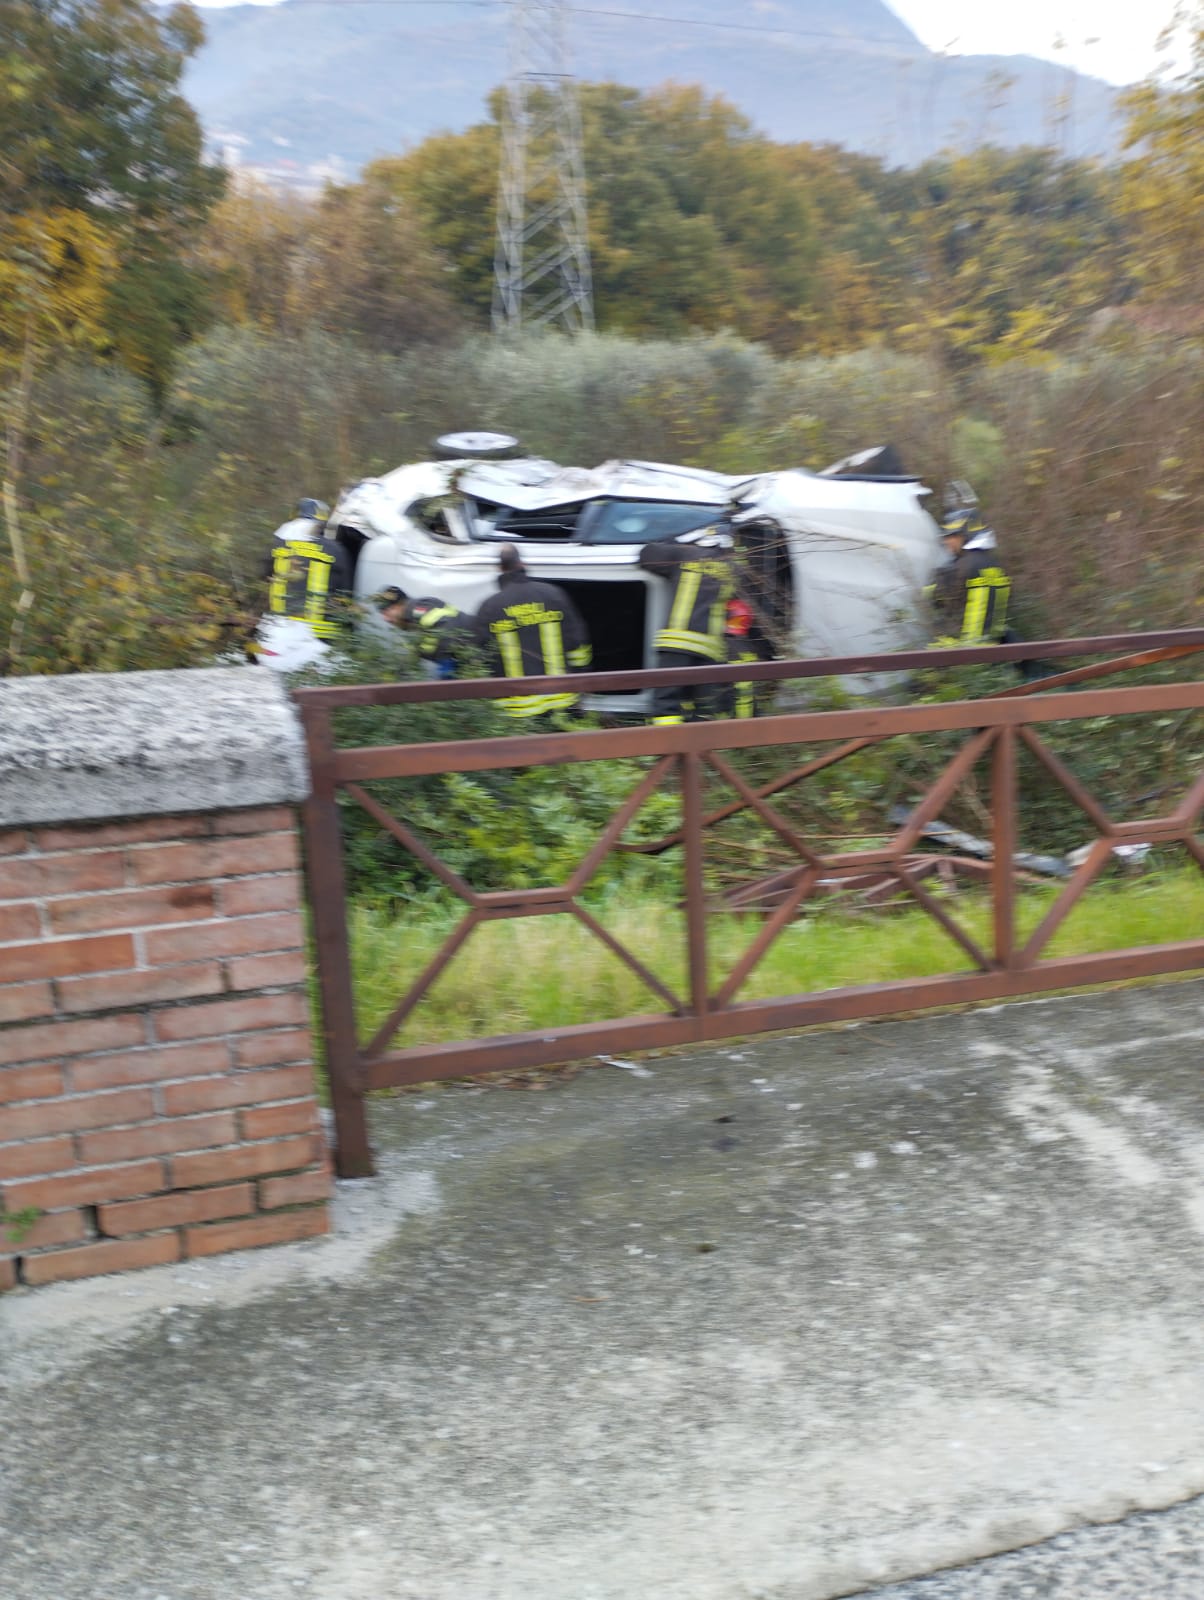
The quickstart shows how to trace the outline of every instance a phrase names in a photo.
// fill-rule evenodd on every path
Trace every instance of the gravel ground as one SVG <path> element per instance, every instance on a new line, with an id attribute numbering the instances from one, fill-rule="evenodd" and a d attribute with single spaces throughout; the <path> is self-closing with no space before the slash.
<path id="1" fill-rule="evenodd" d="M 1037 1546 L 909 1582 L 864 1592 L 865 1600 L 1200 1600 L 1204 1593 L 1204 1498 L 1164 1512 L 1138 1515 L 1117 1524 L 1077 1530 Z"/>

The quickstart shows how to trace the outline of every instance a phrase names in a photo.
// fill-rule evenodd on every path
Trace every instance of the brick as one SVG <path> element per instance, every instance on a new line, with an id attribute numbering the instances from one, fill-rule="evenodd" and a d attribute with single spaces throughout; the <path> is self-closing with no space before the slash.
<path id="1" fill-rule="evenodd" d="M 76 1133 L 92 1129 L 140 1121 L 155 1116 L 154 1098 L 151 1089 L 139 1088 L 92 1096 L 65 1096 L 10 1108 L 0 1115 L 0 1140 L 37 1138 L 56 1133 Z"/>
<path id="2" fill-rule="evenodd" d="M 145 1024 L 140 1016 L 118 1016 L 105 1018 L 56 1021 L 36 1026 L 10 1029 L 0 1032 L 0 1065 L 43 1060 L 70 1055 L 131 1047 L 145 1042 Z"/>
<path id="3" fill-rule="evenodd" d="M 176 1156 L 171 1163 L 172 1188 L 189 1188 L 290 1171 L 310 1166 L 321 1154 L 321 1141 L 313 1135 L 282 1139 L 274 1143 Z"/>
<path id="4" fill-rule="evenodd" d="M 23 853 L 30 847 L 27 833 L 22 828 L 0 832 L 0 857 Z"/>
<path id="5" fill-rule="evenodd" d="M 15 946 L 0 953 L 0 973 L 5 981 L 38 978 L 66 977 L 101 972 L 113 972 L 133 967 L 135 958 L 132 935 L 123 933 L 84 939 L 53 939 Z"/>
<path id="6" fill-rule="evenodd" d="M 285 806 L 257 808 L 224 813 L 213 818 L 213 832 L 217 836 L 288 831 L 296 826 L 296 815 L 292 808 Z"/>
<path id="7" fill-rule="evenodd" d="M 243 1139 L 280 1139 L 288 1133 L 319 1133 L 321 1126 L 317 1117 L 317 1101 L 309 1095 L 309 1098 L 283 1102 L 280 1106 L 251 1106 L 239 1113 L 239 1124 Z"/>
<path id="8" fill-rule="evenodd" d="M 208 1149 L 233 1143 L 238 1138 L 234 1113 L 223 1111 L 203 1116 L 159 1120 L 134 1127 L 123 1127 L 83 1134 L 79 1140 L 81 1159 L 86 1166 L 136 1160 L 142 1157 Z"/>
<path id="9" fill-rule="evenodd" d="M 122 888 L 125 882 L 125 857 L 118 851 L 108 851 L 12 858 L 0 863 L 0 899 L 11 900 L 33 899 Z"/>
<path id="10" fill-rule="evenodd" d="M 32 1066 L 0 1068 L 0 1105 L 55 1096 L 62 1092 L 64 1085 L 62 1069 L 57 1063 L 44 1063 Z"/>
<path id="11" fill-rule="evenodd" d="M 205 920 L 213 916 L 216 902 L 215 890 L 208 884 L 192 884 L 169 888 L 137 889 L 52 901 L 48 909 L 54 933 L 66 935 Z"/>
<path id="12" fill-rule="evenodd" d="M 223 1187 L 175 1193 L 149 1199 L 123 1202 L 99 1208 L 99 1225 L 103 1233 L 113 1237 L 215 1220 L 243 1216 L 255 1210 L 255 1187 L 251 1182 Z"/>
<path id="13" fill-rule="evenodd" d="M 245 1106 L 312 1095 L 314 1088 L 312 1071 L 307 1065 L 200 1078 L 185 1082 L 166 1085 L 159 1094 L 162 1112 L 168 1116 L 186 1115 L 232 1107 Z"/>
<path id="14" fill-rule="evenodd" d="M 302 951 L 295 951 L 236 958 L 228 962 L 226 968 L 230 988 L 235 991 L 303 984 L 307 976 L 306 961 Z"/>
<path id="15" fill-rule="evenodd" d="M 280 1137 L 288 1134 L 315 1133 L 320 1127 L 316 1102 L 311 1097 L 286 1103 L 253 1107 L 240 1112 L 241 1136 L 248 1141 Z"/>
<path id="16" fill-rule="evenodd" d="M 330 1233 L 330 1222 L 326 1206 L 319 1206 L 306 1210 L 258 1216 L 242 1220 L 189 1228 L 185 1232 L 185 1248 L 189 1258 L 202 1257 L 234 1250 L 296 1241 Z"/>
<path id="17" fill-rule="evenodd" d="M 89 1229 L 84 1212 L 78 1209 L 44 1213 L 28 1228 L 17 1229 L 16 1235 L 5 1233 L 4 1218 L 0 1216 L 0 1251 L 6 1250 L 15 1254 L 34 1249 L 79 1242 L 89 1237 Z"/>
<path id="18" fill-rule="evenodd" d="M 258 1197 L 260 1206 L 267 1211 L 280 1207 L 328 1200 L 332 1189 L 332 1175 L 328 1163 L 315 1170 L 279 1177 L 272 1177 L 260 1180 L 258 1184 Z"/>
<path id="19" fill-rule="evenodd" d="M 142 847 L 129 851 L 128 858 L 134 881 L 141 884 L 180 882 L 266 873 L 295 869 L 298 858 L 295 834 L 283 832 L 243 838 L 230 838 Z M 4 870 L 0 866 L 0 883 Z"/>
<path id="20" fill-rule="evenodd" d="M 209 831 L 209 817 L 202 815 L 158 816 L 136 821 L 106 824 L 89 824 L 39 829 L 36 835 L 38 847 L 46 851 L 131 844 L 206 836 Z"/>
<path id="21" fill-rule="evenodd" d="M 237 1065 L 241 1070 L 291 1063 L 311 1063 L 313 1055 L 312 1035 L 307 1027 L 299 1030 L 268 1032 L 235 1038 L 232 1042 Z"/>
<path id="22" fill-rule="evenodd" d="M 301 903 L 299 876 L 291 872 L 261 877 L 251 877 L 219 885 L 219 900 L 222 912 L 231 917 L 278 911 L 295 910 Z"/>
<path id="23" fill-rule="evenodd" d="M 19 941 L 35 940 L 41 937 L 41 924 L 37 907 L 31 904 L 15 903 L 0 907 L 0 944 L 10 944 Z M 0 971 L 7 956 L 7 952 L 0 952 Z"/>
<path id="24" fill-rule="evenodd" d="M 101 1203 L 156 1193 L 166 1187 L 162 1164 L 158 1161 L 143 1161 L 125 1165 L 63 1174 L 59 1176 L 6 1183 L 4 1189 L 4 1206 L 10 1213 L 33 1205 L 46 1210 Z"/>
<path id="25" fill-rule="evenodd" d="M 224 985 L 220 966 L 215 961 L 100 976 L 59 980 L 57 988 L 62 1009 L 67 1013 L 133 1007 L 160 1002 L 224 993 Z"/>
<path id="26" fill-rule="evenodd" d="M 17 1285 L 16 1260 L 0 1258 L 0 1292 L 14 1289 Z"/>
<path id="27" fill-rule="evenodd" d="M 277 995 L 240 998 L 198 1004 L 157 1013 L 154 1020 L 156 1034 L 164 1043 L 212 1035 L 229 1034 L 302 1022 L 307 1018 L 306 996 L 296 991 Z"/>
<path id="28" fill-rule="evenodd" d="M 153 964 L 303 948 L 305 940 L 303 922 L 299 912 L 286 912 L 252 917 L 224 918 L 213 922 L 158 930 L 145 934 L 146 959 Z"/>
<path id="29" fill-rule="evenodd" d="M 24 1280 L 28 1285 L 40 1285 L 58 1281 L 125 1271 L 143 1267 L 173 1263 L 181 1259 L 181 1236 L 173 1232 L 132 1239 L 98 1241 L 71 1248 L 24 1257 L 22 1269 Z"/>
<path id="30" fill-rule="evenodd" d="M 32 1140 L 16 1143 L 0 1145 L 0 1181 L 48 1176 L 76 1166 L 73 1140 L 67 1136 Z M 7 1209 L 23 1209 L 11 1206 Z"/>
<path id="31" fill-rule="evenodd" d="M 42 981 L 34 983 L 17 983 L 0 986 L 0 1023 L 24 1022 L 53 1015 L 55 1010 L 54 999 L 49 983 Z"/>
<path id="32" fill-rule="evenodd" d="M 173 1047 L 143 1049 L 127 1053 L 94 1056 L 73 1061 L 70 1066 L 70 1081 L 76 1091 L 99 1091 L 128 1085 L 172 1080 L 228 1071 L 230 1066 L 230 1048 L 224 1040 L 213 1040 Z"/>

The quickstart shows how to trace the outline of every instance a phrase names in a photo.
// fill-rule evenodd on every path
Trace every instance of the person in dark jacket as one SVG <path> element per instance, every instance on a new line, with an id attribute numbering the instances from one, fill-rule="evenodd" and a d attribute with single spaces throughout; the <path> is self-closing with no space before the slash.
<path id="1" fill-rule="evenodd" d="M 976 507 L 964 507 L 951 511 L 941 523 L 941 540 L 950 561 L 938 572 L 930 593 L 939 642 L 967 646 L 1003 642 L 1009 635 L 1008 620 L 1011 580 L 1001 566 L 994 532 L 986 525 Z"/>
<path id="2" fill-rule="evenodd" d="M 435 597 L 408 598 L 398 586 L 391 586 L 378 597 L 379 612 L 383 619 L 400 630 L 415 634 L 417 652 L 432 677 L 445 680 L 455 677 L 465 657 L 476 650 L 476 631 L 474 619 L 443 600 Z"/>
<path id="3" fill-rule="evenodd" d="M 728 605 L 737 592 L 732 562 L 733 538 L 725 528 L 712 526 L 643 546 L 638 565 L 670 582 L 670 597 L 665 623 L 654 636 L 657 668 L 693 667 L 726 661 L 728 653 L 726 636 Z M 663 687 L 653 690 L 652 722 L 664 725 L 706 719 L 721 714 L 724 707 L 724 686 L 704 684 L 687 687 Z"/>
<path id="4" fill-rule="evenodd" d="M 517 678 L 533 676 L 557 676 L 587 668 L 592 660 L 592 649 L 585 623 L 568 595 L 559 586 L 529 577 L 516 546 L 507 544 L 499 550 L 498 592 L 483 603 L 475 618 L 478 644 L 494 676 Z M 556 694 L 515 695 L 497 701 L 502 712 L 521 719 L 573 708 L 580 697 L 572 691 Z"/>

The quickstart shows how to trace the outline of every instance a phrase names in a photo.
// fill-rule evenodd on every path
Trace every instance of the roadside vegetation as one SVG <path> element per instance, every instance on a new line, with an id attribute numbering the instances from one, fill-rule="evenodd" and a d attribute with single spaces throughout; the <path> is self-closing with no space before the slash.
<path id="1" fill-rule="evenodd" d="M 450 1041 L 664 1011 L 664 1003 L 571 917 L 491 924 L 475 932 L 398 1037 L 397 1044 Z M 882 911 L 835 903 L 813 910 L 786 928 L 737 998 L 747 1000 L 932 976 L 968 969 L 967 957 L 919 907 Z M 1204 923 L 1204 873 L 1167 860 L 1140 877 L 1118 877 L 1094 889 L 1053 939 L 1048 954 L 1057 957 L 1198 938 Z M 364 904 L 354 910 L 351 927 L 357 1001 L 364 1036 L 380 1025 L 458 923 L 463 908 L 429 903 L 402 917 Z M 646 890 L 605 895 L 590 907 L 601 923 L 678 995 L 685 991 L 683 914 Z M 709 929 L 713 984 L 729 971 L 760 929 L 760 918 L 732 914 L 712 916 Z M 979 890 L 960 890 L 943 901 L 971 935 L 989 948 L 992 913 Z M 1017 923 L 1030 932 L 1053 901 L 1058 885 L 1024 888 Z"/>

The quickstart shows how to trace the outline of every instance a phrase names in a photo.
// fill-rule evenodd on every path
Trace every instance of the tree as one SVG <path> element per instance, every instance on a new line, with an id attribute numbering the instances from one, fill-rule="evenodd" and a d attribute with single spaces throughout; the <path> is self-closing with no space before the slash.
<path id="1" fill-rule="evenodd" d="M 909 267 L 907 320 L 899 333 L 961 367 L 978 360 L 1033 355 L 1047 350 L 1082 328 L 1089 314 L 1125 295 L 1124 228 L 1116 210 L 1114 175 L 1091 162 L 1064 159 L 1048 149 L 1001 150 L 989 147 L 928 162 L 913 172 L 887 175 L 886 204 L 895 212 L 897 241 Z"/>
<path id="2" fill-rule="evenodd" d="M 155 387 L 162 387 L 177 343 L 197 324 L 197 285 L 181 258 L 220 189 L 221 173 L 203 164 L 198 122 L 176 88 L 185 59 L 201 40 L 200 26 L 190 9 L 180 5 L 161 18 L 141 0 L 0 0 L 0 374 L 8 378 L 4 399 L 3 520 L 19 588 L 5 655 L 19 659 L 24 626 L 36 596 L 21 520 L 21 482 L 34 381 L 49 353 L 84 346 L 114 350 Z"/>
<path id="3" fill-rule="evenodd" d="M 1204 6 L 1178 7 L 1173 30 L 1186 35 L 1190 63 L 1181 75 L 1167 83 L 1152 80 L 1130 91 L 1123 99 L 1128 118 L 1123 144 L 1135 154 L 1124 168 L 1121 200 L 1132 227 L 1131 259 L 1142 297 L 1176 311 L 1176 321 L 1197 324 L 1204 285 L 1204 221 L 1199 200 L 1204 190 Z"/>
<path id="4" fill-rule="evenodd" d="M 109 294 L 104 319 L 110 347 L 156 388 L 164 383 L 175 346 L 204 322 L 203 283 L 189 264 L 189 252 L 225 178 L 203 159 L 200 125 L 177 87 L 186 61 L 203 39 L 200 21 L 186 4 L 161 13 L 145 0 L 0 0 L 0 255 L 12 265 L 22 225 L 39 229 L 58 225 L 37 220 L 76 216 L 109 242 Z"/>
<path id="5" fill-rule="evenodd" d="M 819 247 L 805 191 L 778 158 L 778 149 L 729 104 L 694 87 L 672 86 L 644 93 L 614 83 L 583 86 L 581 99 L 596 314 L 601 328 L 657 337 L 727 327 L 786 351 L 806 342 L 807 313 Z M 476 321 L 484 323 L 492 300 L 500 102 L 494 95 L 491 120 L 458 135 L 436 135 L 405 156 L 375 163 L 365 179 L 413 206 L 431 246 L 445 259 L 449 290 Z"/>

